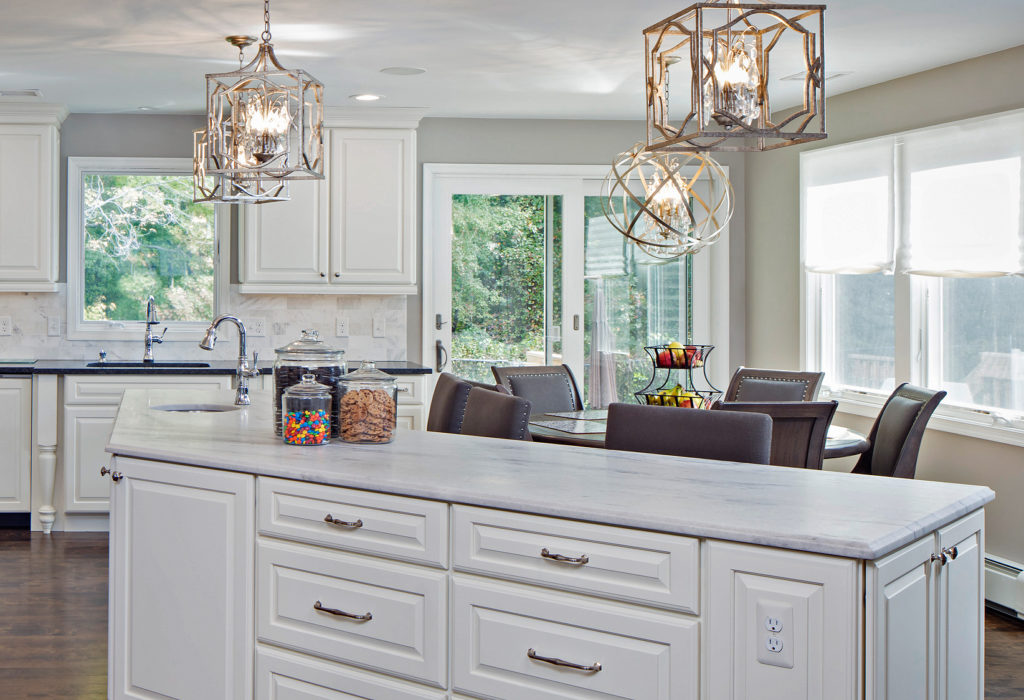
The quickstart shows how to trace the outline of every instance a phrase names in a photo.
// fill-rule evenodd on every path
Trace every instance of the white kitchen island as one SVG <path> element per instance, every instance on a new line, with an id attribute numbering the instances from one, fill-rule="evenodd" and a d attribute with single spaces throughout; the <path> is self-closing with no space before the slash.
<path id="1" fill-rule="evenodd" d="M 126 391 L 108 447 L 112 459 L 109 695 L 114 698 L 408 699 L 423 698 L 765 700 L 771 699 L 980 700 L 983 696 L 983 506 L 994 497 L 988 488 L 407 431 L 385 446 L 286 447 L 272 434 L 270 396 L 256 393 L 248 409 L 216 413 L 169 413 L 151 407 L 172 404 L 230 404 L 231 392 Z"/>

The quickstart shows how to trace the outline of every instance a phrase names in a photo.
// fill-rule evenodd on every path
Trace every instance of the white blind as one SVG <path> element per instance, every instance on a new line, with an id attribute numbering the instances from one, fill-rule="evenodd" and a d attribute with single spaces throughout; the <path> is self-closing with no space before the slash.
<path id="1" fill-rule="evenodd" d="M 894 234 L 893 139 L 883 139 L 802 153 L 800 159 L 801 201 L 801 227 L 803 262 L 809 271 L 836 273 L 868 273 L 891 270 L 893 266 Z"/>
<path id="2" fill-rule="evenodd" d="M 899 269 L 914 274 L 960 277 L 999 276 L 1024 272 L 1022 257 L 1022 166 L 1024 162 L 1024 113 L 1013 113 L 908 134 L 902 137 L 900 176 L 904 202 L 900 231 Z"/>

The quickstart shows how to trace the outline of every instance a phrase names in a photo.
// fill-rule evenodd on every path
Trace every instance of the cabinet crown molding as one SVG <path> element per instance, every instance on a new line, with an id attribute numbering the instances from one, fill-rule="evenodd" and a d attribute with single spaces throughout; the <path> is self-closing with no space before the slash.
<path id="1" fill-rule="evenodd" d="M 10 101 L 0 98 L 0 124 L 46 124 L 59 128 L 70 112 L 67 105 L 52 103 Z"/>
<path id="2" fill-rule="evenodd" d="M 390 128 L 401 129 L 417 129 L 420 121 L 427 113 L 428 109 L 396 107 L 386 108 L 325 107 L 324 127 Z"/>

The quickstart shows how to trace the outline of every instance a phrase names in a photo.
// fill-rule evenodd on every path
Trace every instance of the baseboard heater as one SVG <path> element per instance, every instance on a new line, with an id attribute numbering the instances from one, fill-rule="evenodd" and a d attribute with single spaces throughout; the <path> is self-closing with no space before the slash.
<path id="1" fill-rule="evenodd" d="M 987 603 L 1005 613 L 1016 615 L 1020 619 L 1024 620 L 1024 565 L 999 557 L 988 554 L 985 560 L 985 597 Z"/>

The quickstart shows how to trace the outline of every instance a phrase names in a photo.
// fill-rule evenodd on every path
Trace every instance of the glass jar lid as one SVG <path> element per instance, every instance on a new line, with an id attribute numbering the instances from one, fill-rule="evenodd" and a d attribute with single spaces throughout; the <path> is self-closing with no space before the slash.
<path id="1" fill-rule="evenodd" d="M 285 390 L 285 396 L 289 398 L 330 398 L 330 388 L 316 381 L 316 374 L 308 373 L 303 375 L 300 383 L 291 386 Z"/>
<path id="2" fill-rule="evenodd" d="M 363 382 L 375 382 L 382 383 L 395 381 L 391 375 L 376 369 L 375 365 L 373 361 L 365 361 L 360 364 L 360 368 L 339 378 L 340 382 L 348 383 Z"/>
<path id="3" fill-rule="evenodd" d="M 326 345 L 319 335 L 318 331 L 311 329 L 303 329 L 301 338 L 275 350 L 278 356 L 282 358 L 324 360 L 332 359 L 339 360 L 345 355 L 344 350 Z"/>

